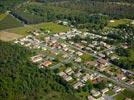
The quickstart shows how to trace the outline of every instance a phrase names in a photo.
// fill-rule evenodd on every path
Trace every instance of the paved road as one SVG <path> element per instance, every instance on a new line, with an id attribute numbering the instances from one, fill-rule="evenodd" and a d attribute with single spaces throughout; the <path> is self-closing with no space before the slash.
<path id="1" fill-rule="evenodd" d="M 109 51 L 113 50 L 117 47 L 113 46 L 112 47 L 99 52 L 96 54 L 102 53 L 108 51 Z"/>
<path id="2" fill-rule="evenodd" d="M 115 79 L 116 78 L 108 77 L 106 75 L 99 73 L 101 72 L 90 70 L 86 68 L 86 70 L 90 71 L 94 73 L 95 73 L 95 72 L 108 79 L 109 80 L 110 80 L 122 87 L 126 88 L 134 92 L 134 88 L 131 86 L 127 84 Z M 67 43 L 70 47 L 74 48 L 84 53 L 89 53 L 87 51 L 81 50 L 81 49 L 77 47 Z M 100 59 L 101 58 L 95 55 L 90 53 L 90 54 L 96 58 Z M 108 62 L 108 63 L 112 64 L 109 62 Z M 118 68 L 119 68 L 119 67 L 118 66 Z"/>
<path id="3" fill-rule="evenodd" d="M 88 71 L 94 73 L 96 73 L 109 80 L 110 80 L 116 84 L 124 88 L 130 89 L 129 90 L 134 92 L 134 88 L 131 86 L 123 82 L 118 80 L 113 77 L 109 77 L 97 71 L 91 70 L 92 69 L 87 69 L 86 67 L 82 65 L 82 69 L 83 68 Z M 71 62 L 73 60 L 74 56 L 73 54 L 72 56 L 71 56 L 68 58 L 62 61 L 56 65 L 55 65 L 51 67 L 50 68 L 50 69 L 54 69 L 58 68 L 66 62 Z M 70 47 L 74 48 L 84 53 L 89 53 L 87 52 L 82 50 L 75 46 L 71 45 L 67 43 Z M 80 64 L 74 63 L 77 67 L 81 68 Z M 94 57 L 99 58 L 101 57 L 95 56 L 97 55 L 92 54 Z"/>
<path id="4" fill-rule="evenodd" d="M 122 88 L 126 88 L 133 92 L 134 92 L 134 88 L 133 87 L 126 84 L 122 82 L 111 77 L 109 77 L 97 71 L 91 70 L 92 69 L 88 69 L 83 65 L 82 64 L 82 68 L 86 70 L 87 71 L 94 73 L 98 73 L 97 74 L 102 76 L 103 77 L 109 80 L 110 80 L 116 84 L 122 87 Z M 80 68 L 80 65 L 75 63 L 77 67 L 78 65 Z"/>
<path id="5" fill-rule="evenodd" d="M 75 46 L 68 43 L 65 43 L 68 44 L 71 47 L 84 53 L 89 53 L 89 52 L 80 49 L 81 49 Z M 127 70 L 119 67 L 120 67 L 109 62 L 108 60 L 108 63 L 115 66 L 114 66 L 123 70 L 131 74 L 134 75 L 134 72 L 131 71 L 130 70 Z M 98 53 L 97 54 L 90 53 L 90 55 L 92 55 L 94 57 L 98 59 L 103 59 L 101 57 L 97 56 Z M 101 51 L 101 52 L 108 51 L 108 50 L 112 50 L 115 49 L 115 47 L 112 47 L 103 51 Z M 100 52 L 99 52 L 100 53 Z"/>

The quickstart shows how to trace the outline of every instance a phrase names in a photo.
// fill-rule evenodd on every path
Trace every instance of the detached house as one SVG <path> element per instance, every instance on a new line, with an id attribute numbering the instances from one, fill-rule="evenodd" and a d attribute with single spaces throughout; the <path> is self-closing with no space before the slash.
<path id="1" fill-rule="evenodd" d="M 43 59 L 41 55 L 37 55 L 32 57 L 31 58 L 32 62 L 34 62 L 34 63 L 42 61 L 42 59 Z"/>
<path id="2" fill-rule="evenodd" d="M 108 61 L 103 59 L 98 59 L 97 61 L 100 66 L 105 66 L 109 65 Z"/>
<path id="3" fill-rule="evenodd" d="M 53 63 L 50 61 L 45 61 L 40 65 L 43 67 L 47 67 Z"/>

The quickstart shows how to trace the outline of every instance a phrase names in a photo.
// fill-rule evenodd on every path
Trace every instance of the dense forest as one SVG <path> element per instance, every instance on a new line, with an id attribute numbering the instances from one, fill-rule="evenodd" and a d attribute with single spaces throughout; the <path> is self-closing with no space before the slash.
<path id="1" fill-rule="evenodd" d="M 131 47 L 127 49 L 123 49 L 125 48 L 120 47 L 116 49 L 116 53 L 120 56 L 120 59 L 116 59 L 112 61 L 114 64 L 120 66 L 120 67 L 125 69 L 134 70 L 134 46 Z"/>
<path id="2" fill-rule="evenodd" d="M 14 11 L 14 16 L 18 17 L 24 21 L 24 22 L 29 24 L 38 23 L 45 21 L 45 22 L 48 21 L 53 21 L 65 19 L 69 21 L 72 24 L 79 28 L 90 28 L 101 29 L 107 25 L 107 22 L 109 18 L 108 17 L 108 16 L 100 14 L 91 14 L 91 15 L 85 12 L 81 12 L 77 10 L 73 10 L 66 8 L 51 6 L 48 5 L 35 3 L 30 3 L 32 4 L 24 5 L 24 7 L 22 7 Z"/>
<path id="3" fill-rule="evenodd" d="M 85 28 L 102 29 L 107 24 L 107 20 L 110 19 L 117 18 L 115 19 L 124 18 L 128 18 L 133 19 L 134 17 L 134 7 L 133 0 L 125 1 L 127 0 L 29 0 L 31 1 L 23 0 L 13 0 L 12 2 L 9 0 L 4 0 L 0 1 L 0 12 L 4 12 L 8 10 L 10 10 L 13 15 L 24 22 L 26 24 L 34 24 L 42 22 L 54 21 L 59 20 L 67 20 L 78 28 Z"/>
<path id="4" fill-rule="evenodd" d="M 37 68 L 37 66 L 32 64 L 29 60 L 29 58 L 33 53 L 29 52 L 31 51 L 18 45 L 16 45 L 9 43 L 2 42 L 0 41 L 0 84 L 0 98 L 3 100 L 46 100 L 69 100 L 71 99 L 76 100 L 80 100 L 75 96 L 75 92 L 70 85 L 69 85 L 65 82 L 59 77 L 55 75 L 52 71 L 45 69 L 41 69 Z"/>
<path id="5" fill-rule="evenodd" d="M 28 0 L 0 0 L 0 12 L 6 12 L 4 11 L 9 10 L 13 9 L 20 4 L 27 1 Z"/>
<path id="6" fill-rule="evenodd" d="M 34 1 L 43 2 L 55 2 L 68 1 L 93 1 L 106 2 L 123 2 L 134 3 L 134 1 L 132 0 L 36 0 Z"/>

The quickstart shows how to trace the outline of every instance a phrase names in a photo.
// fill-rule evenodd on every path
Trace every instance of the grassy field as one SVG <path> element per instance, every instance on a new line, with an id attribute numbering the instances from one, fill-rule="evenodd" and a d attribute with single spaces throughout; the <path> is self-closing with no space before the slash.
<path id="1" fill-rule="evenodd" d="M 127 98 L 132 98 L 130 99 L 134 100 L 134 93 L 130 91 L 126 90 L 124 90 L 124 91 L 120 93 L 113 98 L 116 100 L 125 100 Z"/>
<path id="2" fill-rule="evenodd" d="M 4 19 L 7 15 L 8 14 L 0 14 L 0 21 Z"/>
<path id="3" fill-rule="evenodd" d="M 131 22 L 131 20 L 129 19 L 120 19 L 118 20 L 113 20 L 109 21 L 108 26 L 109 27 L 116 27 L 122 24 L 130 24 Z"/>
<path id="4" fill-rule="evenodd" d="M 0 40 L 5 41 L 11 41 L 19 38 L 23 36 L 13 33 L 11 33 L 3 31 L 1 32 L 0 33 Z"/>
<path id="5" fill-rule="evenodd" d="M 20 21 L 16 20 L 13 16 L 4 14 L 1 14 L 0 17 L 0 30 L 2 30 L 10 28 L 23 26 L 23 25 Z"/>
<path id="6" fill-rule="evenodd" d="M 28 25 L 23 27 L 15 28 L 7 30 L 8 32 L 15 33 L 23 35 L 27 35 L 29 31 L 34 31 L 32 30 L 40 29 L 40 28 L 49 30 L 54 33 L 61 32 L 65 32 L 69 30 L 69 27 L 67 27 L 60 25 L 57 24 L 52 22 L 47 22 L 49 23 L 44 23 L 32 25 Z"/>

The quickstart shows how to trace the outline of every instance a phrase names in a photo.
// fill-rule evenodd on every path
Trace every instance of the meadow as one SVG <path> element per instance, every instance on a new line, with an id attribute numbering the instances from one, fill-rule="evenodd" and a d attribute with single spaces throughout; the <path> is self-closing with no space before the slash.
<path id="1" fill-rule="evenodd" d="M 107 26 L 110 27 L 116 27 L 123 24 L 130 24 L 131 22 L 131 20 L 129 19 L 113 19 L 115 20 L 110 20 Z"/>
<path id="2" fill-rule="evenodd" d="M 69 30 L 69 27 L 68 27 L 61 25 L 51 22 L 46 22 L 48 23 L 44 23 L 29 25 L 27 25 L 23 27 L 20 27 L 7 30 L 8 32 L 15 33 L 22 35 L 26 35 L 29 33 L 27 32 L 33 31 L 37 29 L 46 29 L 51 31 L 51 33 L 65 32 Z"/>

